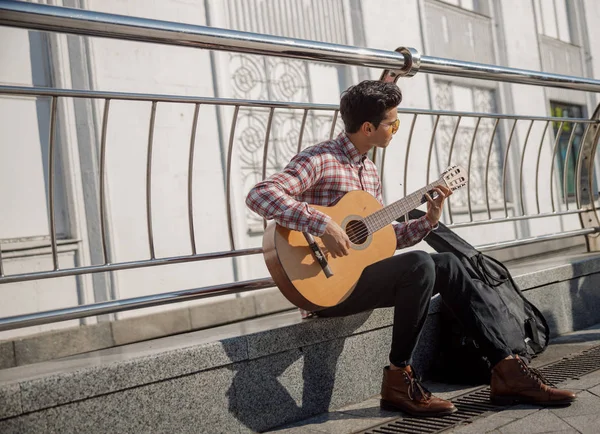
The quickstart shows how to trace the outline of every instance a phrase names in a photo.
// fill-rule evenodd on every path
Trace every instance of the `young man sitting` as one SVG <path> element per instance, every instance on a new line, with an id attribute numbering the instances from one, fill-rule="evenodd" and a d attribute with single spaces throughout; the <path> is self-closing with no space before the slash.
<path id="1" fill-rule="evenodd" d="M 576 398 L 574 393 L 552 387 L 508 348 L 501 336 L 497 336 L 478 319 L 478 314 L 471 305 L 469 294 L 477 290 L 459 260 L 450 253 L 430 254 L 421 251 L 410 251 L 375 263 L 365 268 L 351 295 L 339 304 L 316 312 L 319 317 L 343 316 L 383 307 L 395 307 L 389 366 L 384 367 L 381 400 L 382 406 L 403 411 L 410 414 L 428 416 L 449 414 L 457 410 L 452 403 L 434 396 L 419 382 L 410 364 L 412 355 L 427 316 L 431 297 L 438 293 L 460 321 L 478 341 L 492 365 L 491 398 L 499 402 L 524 402 L 542 405 L 568 404 Z M 279 224 L 290 229 L 309 233 L 320 238 L 326 250 L 334 257 L 350 254 L 351 244 L 349 238 L 337 223 L 310 205 L 332 206 L 348 191 L 361 189 L 371 194 L 383 204 L 380 179 L 375 165 L 366 155 L 372 148 L 387 148 L 398 127 L 397 108 L 403 96 L 396 84 L 377 81 L 364 81 L 343 92 L 339 109 L 346 129 L 335 138 L 305 149 L 293 158 L 284 170 L 257 184 L 250 192 L 246 201 L 248 207 L 266 219 L 273 219 Z M 398 249 L 414 245 L 437 227 L 445 200 L 452 192 L 446 187 L 437 187 L 435 198 L 427 195 L 427 214 L 421 218 L 403 223 L 394 223 Z"/>

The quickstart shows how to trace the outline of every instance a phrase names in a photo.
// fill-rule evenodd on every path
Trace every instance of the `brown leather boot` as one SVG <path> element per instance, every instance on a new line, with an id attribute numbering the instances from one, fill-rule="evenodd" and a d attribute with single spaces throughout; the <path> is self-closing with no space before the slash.
<path id="1" fill-rule="evenodd" d="M 390 370 L 388 366 L 384 368 L 381 396 L 381 408 L 387 410 L 399 410 L 414 416 L 440 416 L 453 413 L 458 410 L 451 402 L 435 397 L 414 377 L 411 367 L 408 366 L 399 370 Z"/>
<path id="2" fill-rule="evenodd" d="M 527 366 L 523 360 L 518 358 L 501 360 L 492 370 L 491 383 L 491 401 L 500 405 L 507 405 L 519 402 L 542 405 L 565 405 L 574 401 L 576 396 L 572 391 L 557 389 L 538 371 Z"/>

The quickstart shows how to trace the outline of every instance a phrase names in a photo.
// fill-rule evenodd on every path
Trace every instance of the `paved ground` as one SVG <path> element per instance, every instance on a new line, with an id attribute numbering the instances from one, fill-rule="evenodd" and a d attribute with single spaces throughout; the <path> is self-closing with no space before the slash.
<path id="1" fill-rule="evenodd" d="M 520 433 L 600 433 L 600 369 L 575 380 L 561 383 L 559 387 L 574 390 L 578 395 L 577 401 L 569 407 L 552 409 L 523 405 L 508 407 L 503 411 L 486 414 L 467 424 L 458 426 L 444 433 L 476 434 L 485 433 L 503 434 Z M 283 434 L 353 433 L 396 418 L 401 414 L 379 410 L 379 397 L 374 397 L 366 401 L 346 407 L 272 431 Z M 535 367 L 550 363 L 570 354 L 576 353 L 600 344 L 600 324 L 589 329 L 580 331 L 554 339 L 547 351 L 533 363 Z M 470 392 L 479 388 L 464 388 L 434 383 L 426 383 L 429 389 L 438 396 L 448 399 Z"/>

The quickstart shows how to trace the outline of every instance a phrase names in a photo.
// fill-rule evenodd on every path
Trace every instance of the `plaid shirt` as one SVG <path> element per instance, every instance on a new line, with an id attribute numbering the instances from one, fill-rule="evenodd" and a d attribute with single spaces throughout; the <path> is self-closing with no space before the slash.
<path id="1" fill-rule="evenodd" d="M 331 206 L 338 202 L 348 191 L 363 190 L 371 194 L 383 205 L 380 179 L 375 164 L 365 155 L 361 155 L 343 131 L 336 138 L 308 148 L 294 157 L 283 171 L 275 174 L 256 185 L 248 194 L 246 204 L 250 209 L 266 219 L 273 219 L 279 224 L 290 229 L 309 233 L 315 236 L 322 236 L 330 219 L 327 215 L 313 208 L 309 204 L 324 206 Z M 432 226 L 425 217 L 405 223 L 392 222 L 397 238 L 397 248 L 409 247 L 419 242 L 432 230 Z"/>

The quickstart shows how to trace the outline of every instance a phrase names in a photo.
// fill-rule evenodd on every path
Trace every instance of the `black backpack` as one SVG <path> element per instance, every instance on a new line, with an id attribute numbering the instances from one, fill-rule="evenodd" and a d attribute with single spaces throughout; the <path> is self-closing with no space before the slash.
<path id="1" fill-rule="evenodd" d="M 440 222 L 438 229 L 430 233 L 424 240 L 438 252 L 451 252 L 459 258 L 479 289 L 479 302 L 486 304 L 485 309 L 498 314 L 482 316 L 484 320 L 490 320 L 490 329 L 495 330 L 502 334 L 502 340 L 520 357 L 530 360 L 545 350 L 549 340 L 549 328 L 543 314 L 530 302 L 526 299 L 503 264 L 479 251 Z M 479 348 L 477 343 L 460 324 L 449 309 L 442 303 L 440 335 L 440 353 L 434 364 L 434 377 L 446 382 L 469 384 L 490 383 L 490 363 Z M 412 220 L 425 214 L 418 210 L 412 210 L 409 215 Z"/>

